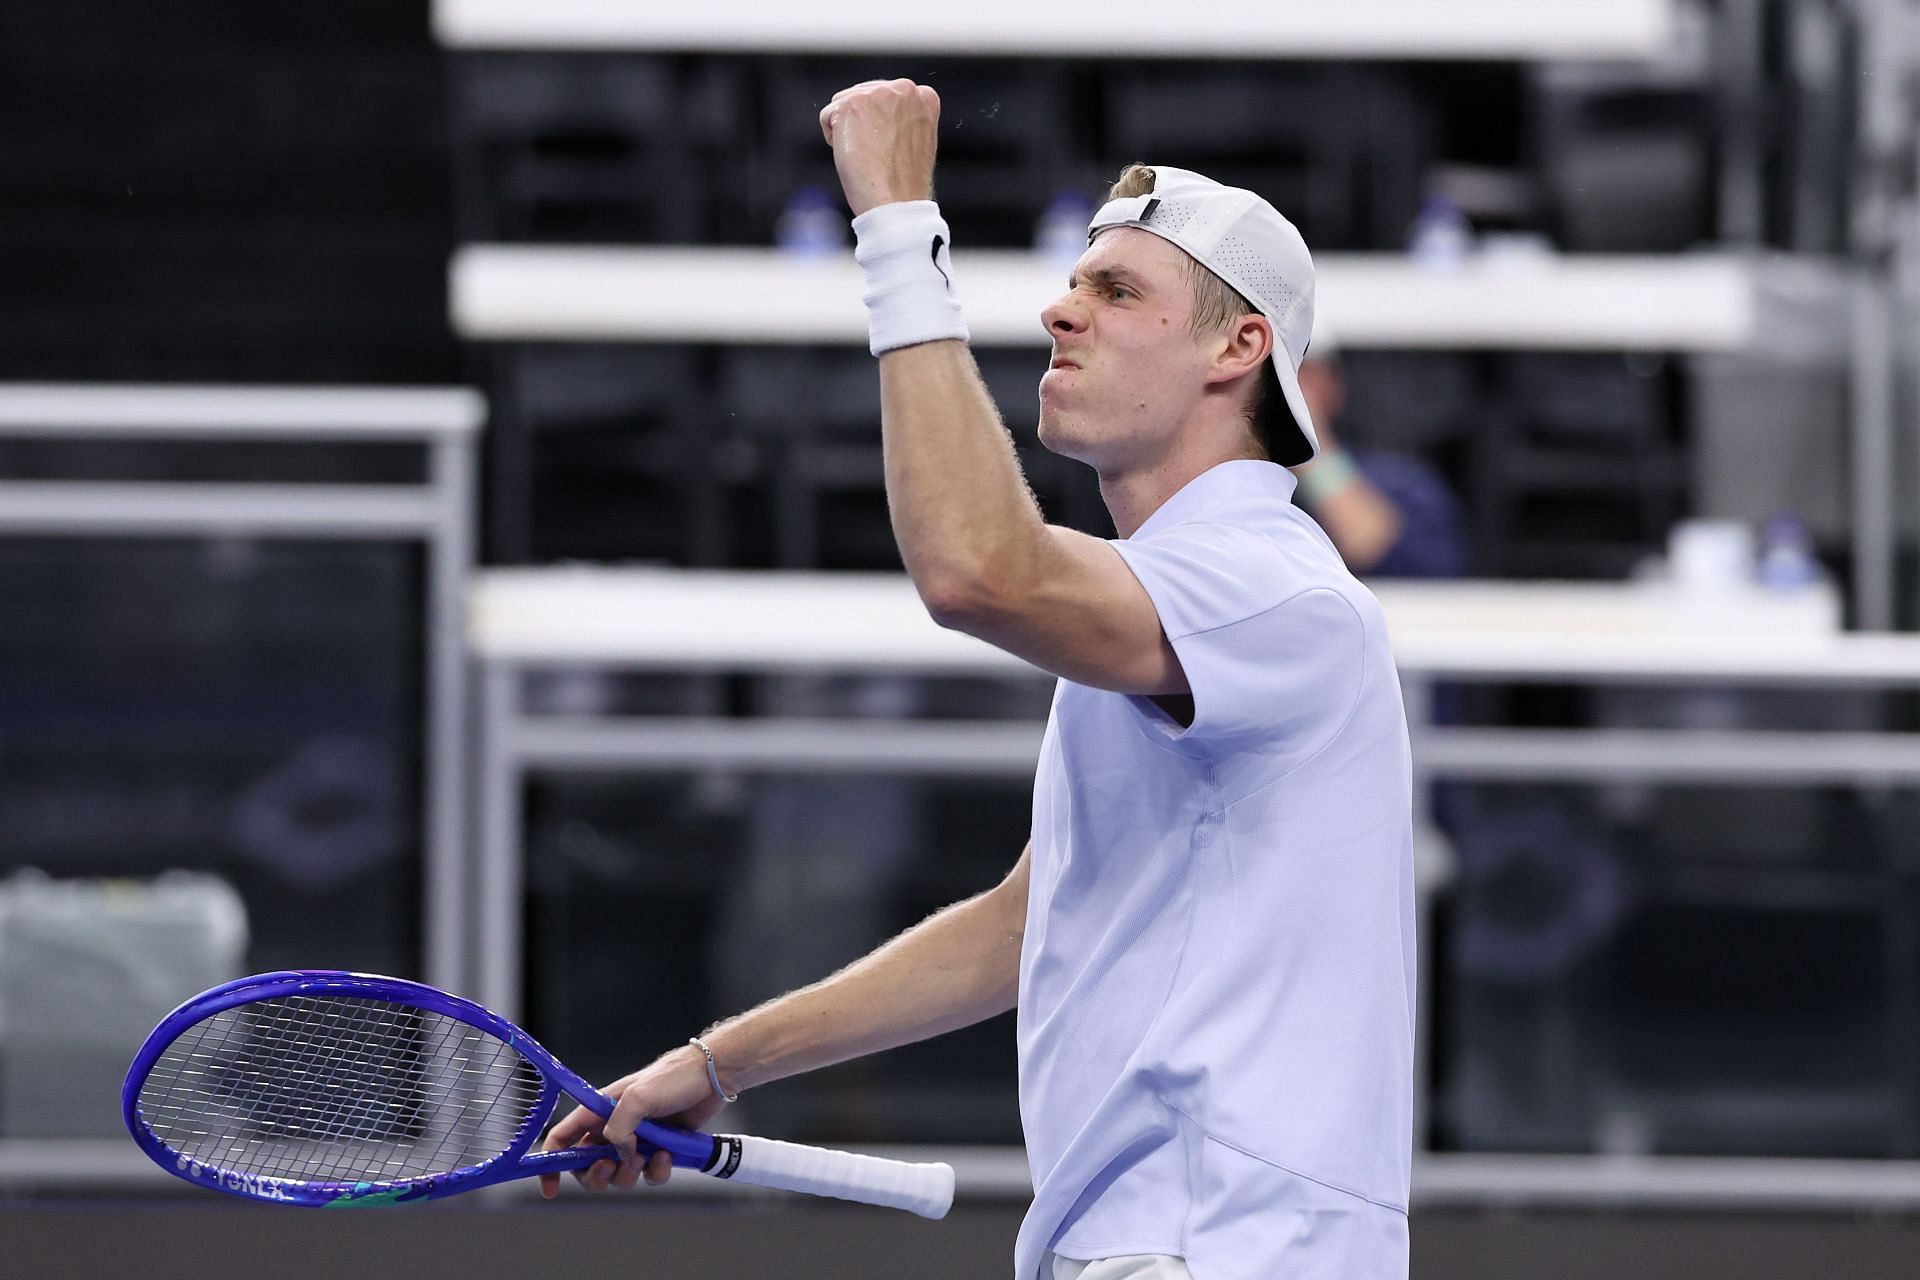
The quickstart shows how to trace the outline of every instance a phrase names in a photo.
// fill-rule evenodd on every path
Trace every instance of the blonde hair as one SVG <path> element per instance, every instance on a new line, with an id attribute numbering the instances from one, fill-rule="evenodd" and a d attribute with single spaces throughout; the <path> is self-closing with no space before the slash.
<path id="1" fill-rule="evenodd" d="M 1189 334 L 1196 339 L 1220 331 L 1247 314 L 1259 314 L 1259 308 L 1191 255 L 1185 257 L 1192 306 L 1188 326 Z M 1244 410 L 1253 438 L 1269 459 L 1282 453 L 1274 446 L 1298 433 L 1271 360 L 1264 365 Z M 1149 194 L 1155 189 L 1156 173 L 1150 166 L 1137 163 L 1127 166 L 1108 190 L 1108 201 Z"/>

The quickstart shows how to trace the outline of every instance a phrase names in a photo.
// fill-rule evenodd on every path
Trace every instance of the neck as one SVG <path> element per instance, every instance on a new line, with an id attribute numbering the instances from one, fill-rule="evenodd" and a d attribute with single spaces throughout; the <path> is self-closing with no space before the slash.
<path id="1" fill-rule="evenodd" d="M 1129 538 L 1171 497 L 1198 476 L 1223 462 L 1253 459 L 1256 455 L 1245 450 L 1220 451 L 1166 458 L 1155 463 L 1123 471 L 1101 472 L 1099 478 L 1101 494 L 1120 538 Z"/>
<path id="2" fill-rule="evenodd" d="M 1113 467 L 1098 467 L 1101 493 L 1120 538 L 1128 538 L 1172 496 L 1199 475 L 1226 461 L 1265 459 L 1265 454 L 1253 438 L 1234 384 L 1211 385 L 1178 428 L 1164 437 L 1159 451 L 1122 459 L 1108 459 Z"/>

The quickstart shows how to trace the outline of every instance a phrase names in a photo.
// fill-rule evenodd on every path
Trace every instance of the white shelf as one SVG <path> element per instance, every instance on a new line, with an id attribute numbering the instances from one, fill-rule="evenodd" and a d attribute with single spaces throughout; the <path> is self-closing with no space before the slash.
<path id="1" fill-rule="evenodd" d="M 469 644 L 480 658 L 513 662 L 588 662 L 658 669 L 850 670 L 1017 674 L 1028 669 L 1023 661 L 967 635 L 941 629 L 928 617 L 906 575 L 569 567 L 553 569 L 503 569 L 483 572 L 470 597 Z"/>
<path id="2" fill-rule="evenodd" d="M 481 574 L 471 598 L 468 639 L 478 658 L 511 664 L 583 663 L 656 670 L 840 671 L 1019 675 L 1025 663 L 980 641 L 933 624 L 904 575 L 570 568 L 493 571 Z M 1403 673 L 1492 679 L 1920 683 L 1920 637 L 1841 634 L 1837 598 L 1825 588 L 1783 597 L 1756 590 L 1693 595 L 1662 585 L 1470 582 L 1442 584 L 1382 583 L 1377 586 Z"/>
<path id="3" fill-rule="evenodd" d="M 346 388 L 306 386 L 247 386 L 168 384 L 0 383 L 0 435 L 103 437 L 135 435 L 177 439 L 237 437 L 356 439 L 415 439 L 471 436 L 485 421 L 486 401 L 475 391 L 464 388 Z"/>
<path id="4" fill-rule="evenodd" d="M 890 0 L 838 0 L 830 7 L 771 0 L 713 0 L 685 6 L 617 0 L 434 0 L 433 21 L 438 40 L 451 47 L 765 52 L 995 54 L 1064 56 L 1491 59 L 1648 59 L 1668 51 L 1675 39 L 1677 0 L 1348 0 L 1341 4 L 1267 3 L 1224 8 L 1198 23 L 1182 8 L 1143 0 L 1109 0 L 1095 9 L 1027 4 L 1019 0 L 975 0 L 951 6 L 917 6 Z"/>
<path id="5" fill-rule="evenodd" d="M 1318 257 L 1317 307 L 1348 347 L 1550 349 L 1608 349 L 1699 353 L 1838 348 L 1846 336 L 1835 271 L 1804 260 L 1712 253 L 1659 257 L 1544 255 L 1474 260 L 1453 271 L 1425 269 L 1395 254 L 1328 254 Z M 860 273 L 849 252 L 808 259 L 769 249 L 682 247 L 558 247 L 485 244 L 458 249 L 450 267 L 450 311 L 455 331 L 471 340 L 865 344 L 867 334 Z M 956 277 L 975 344 L 990 346 L 1046 345 L 1039 312 L 1063 291 L 1070 264 L 1025 252 L 981 250 L 956 254 Z"/>

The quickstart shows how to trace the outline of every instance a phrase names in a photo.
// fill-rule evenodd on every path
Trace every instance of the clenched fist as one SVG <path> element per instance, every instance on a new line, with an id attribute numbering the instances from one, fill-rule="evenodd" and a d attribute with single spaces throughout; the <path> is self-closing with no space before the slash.
<path id="1" fill-rule="evenodd" d="M 905 79 L 866 82 L 838 92 L 820 114 L 821 131 L 833 150 L 836 167 L 848 203 L 855 217 L 881 204 L 931 199 L 940 103 L 936 91 Z"/>

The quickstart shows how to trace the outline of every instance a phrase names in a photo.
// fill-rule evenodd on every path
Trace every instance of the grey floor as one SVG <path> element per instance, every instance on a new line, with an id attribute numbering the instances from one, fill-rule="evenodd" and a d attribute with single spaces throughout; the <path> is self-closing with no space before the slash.
<path id="1" fill-rule="evenodd" d="M 558 1276 L 778 1276 L 785 1280 L 1005 1280 L 1021 1207 L 1010 1204 L 963 1205 L 938 1224 L 882 1211 L 807 1205 L 731 1205 L 716 1201 L 515 1204 L 498 1208 L 448 1206 L 333 1213 L 214 1201 L 110 1202 L 75 1200 L 0 1204 L 0 1275 L 10 1280 L 96 1280 L 105 1275 L 157 1280 L 255 1275 L 280 1280 Z M 1413 1227 L 1415 1280 L 1684 1280 L 1909 1280 L 1920 1272 L 1920 1217 L 1544 1214 L 1416 1213 Z"/>

